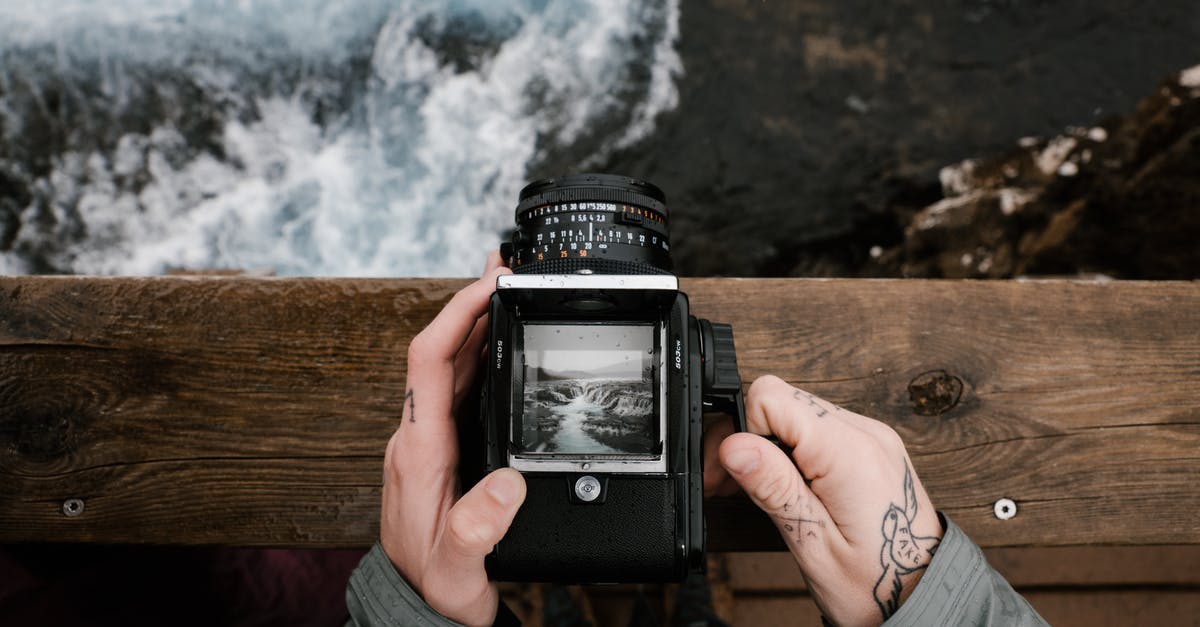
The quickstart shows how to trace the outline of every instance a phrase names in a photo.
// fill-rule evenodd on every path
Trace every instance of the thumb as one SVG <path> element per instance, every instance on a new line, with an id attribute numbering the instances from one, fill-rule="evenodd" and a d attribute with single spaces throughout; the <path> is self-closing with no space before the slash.
<path id="1" fill-rule="evenodd" d="M 774 444 L 759 436 L 747 433 L 737 433 L 726 438 L 719 448 L 720 461 L 755 504 L 773 519 L 792 551 L 800 559 L 817 547 L 811 542 L 806 542 L 804 538 L 820 538 L 819 545 L 827 545 L 840 535 L 823 503 L 812 493 L 792 460 Z"/>
<path id="2" fill-rule="evenodd" d="M 482 570 L 483 559 L 506 533 L 526 494 L 526 486 L 523 478 L 519 472 L 510 468 L 501 468 L 491 473 L 465 494 L 448 512 L 443 545 L 448 550 L 447 559 L 463 558 L 468 566 L 476 564 Z"/>
<path id="3" fill-rule="evenodd" d="M 734 433 L 734 427 L 731 421 L 726 419 L 720 421 L 706 422 L 702 442 L 702 461 L 704 497 L 708 498 L 714 496 L 729 496 L 739 491 L 738 486 L 721 464 L 719 458 L 719 446 L 726 438 Z"/>
<path id="4" fill-rule="evenodd" d="M 499 596 L 496 587 L 489 582 L 484 565 L 485 557 L 506 533 L 526 494 L 525 482 L 519 472 L 509 468 L 502 468 L 487 476 L 462 497 L 447 513 L 442 535 L 435 550 L 437 554 L 431 559 L 432 571 L 427 573 L 422 592 L 427 603 L 443 615 L 466 625 L 490 625 L 495 618 Z"/>

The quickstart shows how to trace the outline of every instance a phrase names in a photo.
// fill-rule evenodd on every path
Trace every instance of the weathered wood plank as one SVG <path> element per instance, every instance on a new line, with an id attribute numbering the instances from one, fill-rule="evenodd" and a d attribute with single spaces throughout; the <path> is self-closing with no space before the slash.
<path id="1" fill-rule="evenodd" d="M 988 562 L 1014 587 L 1020 589 L 1062 587 L 1066 586 L 1114 589 L 1119 587 L 1162 588 L 1193 588 L 1200 592 L 1200 545 L 1172 545 L 1168 546 L 1095 546 L 992 548 L 984 550 Z M 728 584 L 736 593 L 767 594 L 792 594 L 804 592 L 808 589 L 790 552 L 734 552 L 724 555 Z"/>
<path id="2" fill-rule="evenodd" d="M 382 449 L 395 424 L 405 376 L 405 345 L 465 281 L 418 279 L 374 280 L 333 279 L 0 277 L 0 542 L 36 540 L 361 547 L 375 538 Z M 1200 283 L 977 282 L 866 280 L 689 279 L 683 284 L 698 315 L 734 323 L 744 379 L 771 372 L 856 411 L 886 420 L 903 435 L 933 500 L 984 546 L 1200 543 L 1200 338 Z M 709 524 L 713 549 L 772 549 L 780 546 L 770 525 L 746 503 L 737 499 L 711 502 Z M 1018 502 L 1018 516 L 1002 522 L 992 515 L 992 503 L 1002 496 Z M 84 501 L 80 516 L 64 516 L 62 504 L 73 497 Z"/>
<path id="3" fill-rule="evenodd" d="M 1021 594 L 1048 623 L 1057 627 L 1081 627 L 1143 625 L 1196 625 L 1200 610 L 1200 593 L 1194 590 L 1150 589 L 1118 590 L 1021 590 Z M 796 597 L 738 598 L 734 605 L 732 625 L 736 627 L 764 625 L 820 625 L 820 614 L 814 602 L 807 596 Z"/>

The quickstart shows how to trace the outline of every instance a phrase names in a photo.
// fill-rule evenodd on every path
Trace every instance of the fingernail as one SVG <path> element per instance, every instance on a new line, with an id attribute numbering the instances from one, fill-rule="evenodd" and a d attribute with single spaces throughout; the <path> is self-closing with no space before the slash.
<path id="1" fill-rule="evenodd" d="M 506 506 L 511 504 L 517 500 L 519 492 L 519 488 L 513 478 L 503 475 L 498 475 L 491 478 L 486 487 L 487 492 L 499 503 Z"/>
<path id="2" fill-rule="evenodd" d="M 759 465 L 761 457 L 759 451 L 755 448 L 749 448 L 735 449 L 726 454 L 724 460 L 726 468 L 734 474 L 743 475 L 754 471 Z"/>

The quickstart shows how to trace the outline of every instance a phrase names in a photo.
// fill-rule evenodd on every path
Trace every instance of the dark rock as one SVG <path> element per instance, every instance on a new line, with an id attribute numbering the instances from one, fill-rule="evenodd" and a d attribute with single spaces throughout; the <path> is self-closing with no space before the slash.
<path id="1" fill-rule="evenodd" d="M 516 12 L 506 13 L 502 19 L 488 19 L 477 10 L 466 9 L 449 15 L 437 13 L 426 14 L 415 26 L 415 35 L 438 56 L 440 65 L 452 67 L 459 73 L 478 70 L 500 47 L 504 41 L 517 32 L 521 25 L 521 19 Z"/>
<path id="2" fill-rule="evenodd" d="M 1025 139 L 1017 148 L 1001 156 L 980 161 L 970 160 L 942 169 L 941 177 L 946 197 L 915 215 L 906 228 L 904 243 L 878 256 L 878 273 L 930 277 L 1011 277 L 1019 275 L 1062 275 L 1101 274 L 1117 278 L 1187 279 L 1200 277 L 1200 131 L 1200 65 L 1166 81 L 1129 116 L 1109 118 L 1102 126 L 1075 128 L 1050 140 Z"/>
<path id="3" fill-rule="evenodd" d="M 938 170 L 965 157 L 1002 154 L 1019 136 L 1053 136 L 1069 125 L 1096 126 L 1116 112 L 1129 111 L 1166 76 L 1196 62 L 1195 44 L 1200 38 L 1200 5 L 1193 2 L 1157 2 L 1152 11 L 1136 1 L 1023 3 L 987 0 L 886 4 L 863 0 L 760 3 L 755 0 L 700 0 L 682 4 L 679 48 L 684 64 L 678 109 L 660 116 L 658 129 L 646 140 L 610 158 L 602 168 L 650 179 L 669 192 L 676 266 L 684 275 L 896 275 L 900 265 L 870 263 L 870 249 L 889 250 L 900 242 L 913 213 L 941 199 Z"/>
<path id="4" fill-rule="evenodd" d="M 31 196 L 28 191 L 29 185 L 27 178 L 15 167 L 9 167 L 0 159 L 0 250 L 6 250 L 10 248 L 20 226 L 21 211 L 31 200 Z"/>

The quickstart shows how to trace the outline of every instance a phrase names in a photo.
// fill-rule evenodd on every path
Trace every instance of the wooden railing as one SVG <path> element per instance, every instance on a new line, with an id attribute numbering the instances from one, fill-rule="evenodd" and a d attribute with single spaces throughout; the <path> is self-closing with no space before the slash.
<path id="1" fill-rule="evenodd" d="M 310 547 L 366 547 L 377 537 L 383 448 L 396 425 L 404 390 L 406 345 L 465 281 L 440 279 L 357 280 L 353 279 L 0 277 L 0 542 L 44 541 Z M 917 470 L 934 501 L 983 546 L 1200 544 L 1200 283 L 1158 282 L 683 279 L 696 314 L 734 325 L 743 379 L 771 373 L 858 412 L 887 421 L 905 438 Z M 744 499 L 715 499 L 706 504 L 712 550 L 782 549 L 772 525 Z M 1012 499 L 1017 514 L 1003 521 L 993 510 L 999 499 Z"/>

